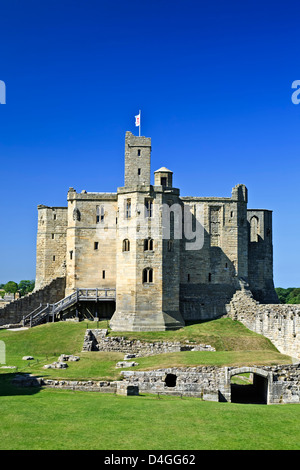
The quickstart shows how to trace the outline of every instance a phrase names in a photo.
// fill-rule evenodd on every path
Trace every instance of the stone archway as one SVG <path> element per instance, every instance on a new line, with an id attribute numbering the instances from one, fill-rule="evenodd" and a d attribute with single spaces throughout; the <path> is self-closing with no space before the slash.
<path id="1" fill-rule="evenodd" d="M 270 401 L 272 378 L 272 373 L 268 372 L 261 368 L 253 367 L 240 367 L 242 368 L 227 369 L 225 383 L 226 397 L 227 401 L 239 403 L 251 403 L 268 404 Z M 231 380 L 233 376 L 241 374 L 246 374 L 248 373 L 253 374 L 253 383 L 250 385 L 242 385 L 232 384 Z"/>

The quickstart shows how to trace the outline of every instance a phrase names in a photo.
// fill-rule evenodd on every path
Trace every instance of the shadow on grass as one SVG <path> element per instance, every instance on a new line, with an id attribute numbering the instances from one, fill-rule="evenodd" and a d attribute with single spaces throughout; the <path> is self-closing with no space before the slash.
<path id="1" fill-rule="evenodd" d="M 29 378 L 29 374 L 22 373 L 14 374 L 10 373 L 8 374 L 0 374 L 0 397 L 6 396 L 29 395 L 33 395 L 38 393 L 41 389 L 40 385 L 34 376 L 30 378 L 30 385 L 25 385 L 25 379 Z"/>

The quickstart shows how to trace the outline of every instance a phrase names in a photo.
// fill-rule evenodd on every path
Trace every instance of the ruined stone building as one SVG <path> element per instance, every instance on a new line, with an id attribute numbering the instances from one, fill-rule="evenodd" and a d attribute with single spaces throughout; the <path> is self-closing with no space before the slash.
<path id="1" fill-rule="evenodd" d="M 173 187 L 173 172 L 163 167 L 154 172 L 154 182 L 151 183 L 150 159 L 151 155 L 151 138 L 137 137 L 127 131 L 125 139 L 125 184 L 112 193 L 77 192 L 73 187 L 68 190 L 67 207 L 38 206 L 37 260 L 36 271 L 36 291 L 40 290 L 57 278 L 65 279 L 65 296 L 69 296 L 78 289 L 94 289 L 105 290 L 106 302 L 94 302 L 89 311 L 99 318 L 109 318 L 112 329 L 120 331 L 141 330 L 161 330 L 181 327 L 188 321 L 216 318 L 226 313 L 226 306 L 240 286 L 240 280 L 247 282 L 255 299 L 262 303 L 278 303 L 273 280 L 272 211 L 263 209 L 247 209 L 247 188 L 240 183 L 232 189 L 231 197 L 203 197 L 195 196 L 181 197 L 179 189 Z"/>

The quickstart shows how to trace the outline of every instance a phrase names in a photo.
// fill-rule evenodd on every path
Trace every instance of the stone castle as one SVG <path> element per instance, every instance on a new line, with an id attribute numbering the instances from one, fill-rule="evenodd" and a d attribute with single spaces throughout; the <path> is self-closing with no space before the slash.
<path id="1" fill-rule="evenodd" d="M 278 303 L 273 280 L 272 212 L 268 209 L 247 209 L 247 188 L 240 183 L 232 189 L 231 197 L 181 197 L 179 189 L 173 187 L 173 172 L 164 167 L 154 172 L 154 184 L 151 184 L 151 139 L 126 132 L 125 143 L 125 184 L 112 193 L 77 192 L 72 188 L 68 189 L 68 207 L 38 206 L 37 260 L 36 271 L 36 290 L 40 291 L 58 277 L 65 280 L 64 295 L 68 296 L 77 291 L 91 289 L 105 291 L 105 301 L 85 303 L 82 308 L 86 314 L 90 313 L 100 319 L 109 317 L 111 328 L 116 331 L 163 330 L 179 328 L 189 321 L 214 319 L 227 313 L 226 307 L 245 281 L 255 300 L 263 304 Z M 77 301 L 76 314 L 81 314 Z"/>

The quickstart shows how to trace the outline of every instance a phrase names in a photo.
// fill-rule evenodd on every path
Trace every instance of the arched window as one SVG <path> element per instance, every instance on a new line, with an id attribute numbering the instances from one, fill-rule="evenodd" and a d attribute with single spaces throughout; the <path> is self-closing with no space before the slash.
<path id="1" fill-rule="evenodd" d="M 144 240 L 144 251 L 153 251 L 153 239 L 149 238 Z"/>
<path id="2" fill-rule="evenodd" d="M 250 221 L 250 242 L 258 242 L 259 228 L 259 221 L 257 217 L 255 216 L 253 216 Z"/>
<path id="3" fill-rule="evenodd" d="M 143 275 L 142 280 L 143 278 L 143 283 L 153 283 L 153 269 L 151 268 L 145 268 L 143 271 Z"/>
<path id="4" fill-rule="evenodd" d="M 124 239 L 123 242 L 123 252 L 127 252 L 130 251 L 130 241 L 128 239 Z"/>

